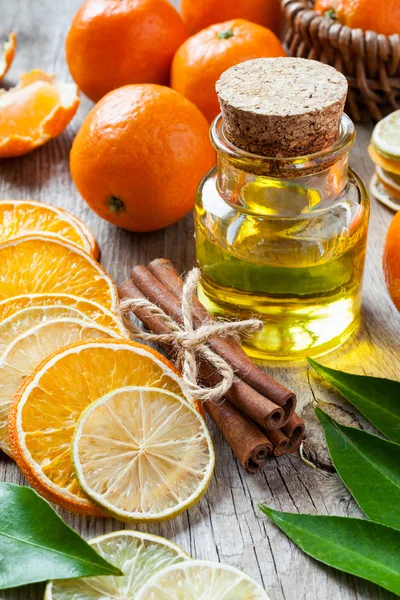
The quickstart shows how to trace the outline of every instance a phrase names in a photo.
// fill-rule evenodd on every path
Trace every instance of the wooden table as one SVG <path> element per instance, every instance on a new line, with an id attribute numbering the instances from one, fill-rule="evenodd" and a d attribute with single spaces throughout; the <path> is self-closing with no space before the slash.
<path id="1" fill-rule="evenodd" d="M 390 594 L 371 584 L 324 566 L 303 554 L 271 523 L 260 515 L 257 505 L 262 502 L 281 510 L 324 514 L 353 515 L 360 513 L 336 475 L 312 468 L 303 463 L 297 455 L 269 461 L 265 469 L 257 476 L 247 475 L 238 464 L 219 433 L 212 430 L 218 459 L 215 474 L 207 494 L 194 508 L 171 521 L 136 528 L 172 539 L 194 557 L 222 561 L 239 567 L 266 587 L 273 600 L 372 600 L 395 598 Z M 170 258 L 182 272 L 195 263 L 192 216 L 164 230 L 149 234 L 135 234 L 115 228 L 92 213 L 76 191 L 69 174 L 68 156 L 72 141 L 91 104 L 84 96 L 78 114 L 63 135 L 25 157 L 0 161 L 0 199 L 37 199 L 74 212 L 94 231 L 102 251 L 102 264 L 119 284 L 126 277 L 132 266 L 162 256 Z M 356 372 L 399 378 L 400 363 L 399 348 L 400 316 L 392 305 L 385 288 L 381 266 L 381 259 L 384 236 L 393 214 L 373 200 L 364 291 L 363 325 L 358 335 L 339 351 L 324 358 L 324 363 Z M 55 73 L 61 80 L 70 79 L 64 57 L 64 40 L 73 15 L 82 0 L 0 0 L 0 40 L 13 30 L 18 34 L 17 58 L 6 79 L 6 85 L 14 85 L 20 73 L 37 67 Z M 301 408 L 315 398 L 340 403 L 338 396 L 324 387 L 303 364 L 296 367 L 266 369 L 275 377 L 298 392 Z M 59 510 L 62 517 L 86 538 L 123 528 L 124 524 L 111 519 L 86 518 Z M 371 126 L 358 126 L 357 142 L 351 156 L 351 163 L 367 183 L 374 170 L 366 152 Z M 0 593 L 0 600 L 35 600 L 42 597 L 42 587 L 33 587 Z M 24 484 L 24 479 L 13 462 L 3 455 L 0 464 L 2 480 Z"/>

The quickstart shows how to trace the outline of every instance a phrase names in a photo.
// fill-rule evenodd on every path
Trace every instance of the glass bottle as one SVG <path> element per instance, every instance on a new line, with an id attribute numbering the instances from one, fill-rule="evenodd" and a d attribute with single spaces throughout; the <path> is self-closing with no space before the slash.
<path id="1" fill-rule="evenodd" d="M 354 124 L 344 113 L 335 144 L 315 154 L 290 158 L 272 158 L 251 154 L 233 145 L 225 136 L 222 114 L 217 117 L 211 127 L 211 140 L 217 152 L 217 165 L 203 180 L 198 189 L 195 212 L 196 255 L 202 276 L 199 286 L 199 297 L 211 313 L 219 317 L 241 319 L 257 316 L 265 323 L 261 331 L 243 341 L 244 350 L 256 360 L 296 360 L 325 353 L 342 344 L 356 329 L 360 319 L 362 281 L 365 257 L 369 214 L 369 197 L 364 184 L 358 175 L 348 167 L 348 155 L 355 138 Z"/>

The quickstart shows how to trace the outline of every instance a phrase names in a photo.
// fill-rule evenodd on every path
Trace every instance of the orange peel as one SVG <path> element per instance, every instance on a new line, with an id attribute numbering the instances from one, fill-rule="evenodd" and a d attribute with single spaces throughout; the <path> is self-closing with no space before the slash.
<path id="1" fill-rule="evenodd" d="M 37 69 L 28 73 L 21 75 L 18 85 L 8 91 L 0 90 L 0 158 L 13 157 L 25 154 L 42 145 L 63 132 L 75 114 L 79 105 L 78 87 L 73 83 L 58 83 L 54 76 Z"/>
<path id="2" fill-rule="evenodd" d="M 2 80 L 8 71 L 13 61 L 15 54 L 17 43 L 16 33 L 12 32 L 9 35 L 8 40 L 4 43 L 2 55 L 0 57 L 0 81 Z"/>

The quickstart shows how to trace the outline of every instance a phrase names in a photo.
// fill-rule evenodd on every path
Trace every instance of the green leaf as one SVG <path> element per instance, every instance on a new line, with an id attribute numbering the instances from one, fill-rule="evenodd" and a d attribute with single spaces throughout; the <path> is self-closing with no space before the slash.
<path id="1" fill-rule="evenodd" d="M 392 441 L 400 443 L 400 382 L 387 379 L 356 375 L 328 368 L 308 358 L 309 363 L 319 375 L 329 383 L 351 403 L 380 431 Z"/>
<path id="2" fill-rule="evenodd" d="M 400 594 L 400 532 L 385 526 L 367 520 L 342 517 L 294 514 L 276 511 L 260 504 L 260 509 L 306 553 L 325 564 L 373 582 L 396 594 Z"/>
<path id="3" fill-rule="evenodd" d="M 58 516 L 48 502 L 44 500 L 33 490 L 23 486 L 1 483 L 0 488 L 0 589 L 15 587 L 30 583 L 55 579 L 75 578 L 94 575 L 122 575 L 121 571 L 106 561 Z"/>
<path id="4" fill-rule="evenodd" d="M 344 426 L 338 423 L 319 408 L 316 408 L 315 412 L 323 428 L 332 461 L 340 477 L 363 511 L 371 520 L 400 530 L 400 445 L 386 440 L 356 428 Z"/>

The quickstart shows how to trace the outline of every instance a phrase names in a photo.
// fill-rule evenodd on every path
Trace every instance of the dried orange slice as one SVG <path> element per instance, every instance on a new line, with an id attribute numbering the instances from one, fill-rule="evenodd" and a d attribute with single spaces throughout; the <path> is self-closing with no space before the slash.
<path id="1" fill-rule="evenodd" d="M 86 238 L 90 246 L 90 252 L 97 261 L 99 258 L 100 252 L 99 247 L 93 233 L 85 223 L 75 215 L 71 213 L 65 209 L 60 208 L 60 210 L 68 215 L 76 224 L 81 230 L 83 234 Z"/>
<path id="2" fill-rule="evenodd" d="M 2 80 L 8 71 L 14 59 L 17 42 L 16 34 L 12 31 L 9 35 L 8 41 L 4 43 L 2 55 L 0 57 L 0 81 Z"/>
<path id="3" fill-rule="evenodd" d="M 34 70 L 30 73 L 21 75 L 18 85 L 8 91 L 0 90 L 0 158 L 23 155 L 62 133 L 76 112 L 79 105 L 78 87 L 72 83 L 57 83 L 54 76 L 39 70 Z"/>
<path id="4" fill-rule="evenodd" d="M 102 326 L 115 331 L 123 337 L 130 337 L 120 317 L 97 303 L 83 298 L 67 294 L 32 294 L 13 297 L 0 302 L 0 332 L 4 322 L 6 321 L 10 322 L 16 314 L 29 309 L 43 309 L 44 320 L 46 320 L 46 308 L 56 308 L 61 306 L 65 309 L 71 309 L 75 310 L 86 318 L 97 323 Z"/>
<path id="5" fill-rule="evenodd" d="M 117 290 L 112 281 L 99 264 L 86 252 L 54 235 L 49 234 L 24 236 L 10 240 L 0 245 L 0 300 L 26 294 L 66 293 L 93 300 L 111 310 L 117 306 Z"/>
<path id="6" fill-rule="evenodd" d="M 70 510 L 86 514 L 96 514 L 97 509 L 83 495 L 76 480 L 70 456 L 70 448 L 75 426 L 81 414 L 92 402 L 117 389 L 128 386 L 158 387 L 188 400 L 182 387 L 180 375 L 169 361 L 150 347 L 122 340 L 96 340 L 78 344 L 61 349 L 41 363 L 34 373 L 27 377 L 15 397 L 9 416 L 9 429 L 13 453 L 19 466 L 31 484 L 46 498 Z"/>
<path id="7" fill-rule="evenodd" d="M 112 337 L 118 337 L 118 333 L 106 329 L 92 322 L 71 318 L 60 318 L 42 323 L 32 328 L 15 338 L 10 344 L 0 359 L 0 446 L 7 454 L 11 455 L 10 443 L 8 432 L 8 412 L 14 396 L 25 377 L 31 374 L 41 361 L 61 347 L 84 340 Z M 45 421 L 41 424 L 45 427 Z"/>
<path id="8" fill-rule="evenodd" d="M 0 201 L 0 243 L 19 236 L 31 234 L 42 234 L 51 233 L 55 234 L 93 254 L 92 249 L 92 245 L 89 241 L 80 224 L 71 217 L 70 213 L 61 210 L 49 205 L 36 201 L 12 200 Z"/>

